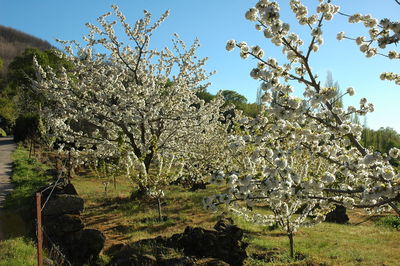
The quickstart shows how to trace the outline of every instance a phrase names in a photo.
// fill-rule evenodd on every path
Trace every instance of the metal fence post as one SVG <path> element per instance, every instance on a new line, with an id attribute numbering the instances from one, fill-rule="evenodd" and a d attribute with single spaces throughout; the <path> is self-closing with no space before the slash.
<path id="1" fill-rule="evenodd" d="M 36 194 L 36 207 L 37 213 L 36 211 L 37 217 L 37 252 L 38 266 L 43 266 L 42 248 L 43 240 L 42 230 L 42 226 L 41 203 L 41 194 L 42 193 L 38 192 Z"/>

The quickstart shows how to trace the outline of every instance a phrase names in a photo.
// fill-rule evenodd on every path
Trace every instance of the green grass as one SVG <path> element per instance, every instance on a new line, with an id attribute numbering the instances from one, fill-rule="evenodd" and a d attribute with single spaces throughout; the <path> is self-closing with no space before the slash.
<path id="1" fill-rule="evenodd" d="M 21 146 L 19 146 L 13 154 L 12 157 L 14 164 L 12 176 L 12 182 L 15 186 L 13 192 L 9 195 L 7 197 L 4 205 L 6 209 L 13 210 L 13 211 L 18 210 L 25 211 L 33 203 L 34 193 L 40 188 L 46 185 L 51 181 L 51 177 L 48 175 L 46 175 L 47 166 L 39 162 L 34 158 L 28 159 L 28 151 Z"/>
<path id="2" fill-rule="evenodd" d="M 31 266 L 37 265 L 37 253 L 36 248 L 32 242 L 20 237 L 18 238 L 11 239 L 0 241 L 0 266 L 22 266 L 20 265 L 28 266 L 33 265 Z"/>
<path id="3" fill-rule="evenodd" d="M 377 225 L 389 228 L 400 230 L 400 217 L 396 216 L 386 216 L 388 217 L 383 217 L 379 219 L 376 223 Z"/>
<path id="4" fill-rule="evenodd" d="M 350 225 L 343 225 L 328 223 L 323 223 L 314 227 L 308 228 L 301 228 L 295 237 L 295 251 L 305 256 L 306 259 L 317 263 L 332 265 L 397 265 L 400 260 L 400 250 L 398 244 L 400 240 L 400 234 L 394 231 L 374 226 Z M 258 254 L 276 248 L 282 251 L 277 257 L 277 261 L 283 262 L 287 261 L 288 245 L 288 238 L 282 230 L 276 230 L 262 233 L 262 228 L 254 229 L 247 235 L 247 239 L 250 243 L 249 249 L 250 253 Z"/>
<path id="5" fill-rule="evenodd" d="M 1 127 L 0 129 L 0 137 L 4 137 L 8 135 L 7 134 Z"/>
<path id="6" fill-rule="evenodd" d="M 7 195 L 4 207 L 0 215 L 0 224 L 6 240 L 0 241 L 0 265 L 8 266 L 33 265 L 37 265 L 37 252 L 34 243 L 26 238 L 32 233 L 33 219 L 31 215 L 33 212 L 33 197 L 35 191 L 46 184 L 51 178 L 44 174 L 47 167 L 33 159 L 28 159 L 28 152 L 20 145 L 12 155 L 14 163 L 12 181 L 15 187 L 11 194 Z"/>
<path id="7" fill-rule="evenodd" d="M 79 194 L 85 199 L 86 205 L 83 215 L 87 218 L 87 222 L 100 230 L 110 232 L 110 238 L 127 239 L 134 241 L 159 235 L 167 236 L 176 233 L 181 233 L 188 224 L 192 226 L 203 225 L 212 226 L 215 222 L 218 219 L 202 208 L 202 197 L 216 192 L 216 189 L 200 190 L 196 192 L 190 192 L 179 186 L 171 186 L 166 192 L 166 196 L 163 202 L 162 210 L 163 222 L 158 221 L 157 205 L 155 200 L 137 200 L 130 198 L 131 194 L 135 187 L 131 184 L 127 178 L 119 177 L 116 190 L 111 184 L 106 196 L 104 192 L 104 187 L 101 179 L 95 177 L 81 176 L 77 176 L 72 180 Z"/>

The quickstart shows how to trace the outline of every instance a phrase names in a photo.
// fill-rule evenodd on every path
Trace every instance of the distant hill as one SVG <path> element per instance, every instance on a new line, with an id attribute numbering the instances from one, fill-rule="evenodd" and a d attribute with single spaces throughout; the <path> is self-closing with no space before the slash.
<path id="1" fill-rule="evenodd" d="M 21 55 L 26 48 L 37 48 L 43 50 L 54 48 L 49 42 L 43 40 L 31 35 L 15 29 L 8 27 L 0 25 L 0 57 L 4 63 L 4 67 L 0 72 L 0 76 L 4 76 L 7 71 L 7 68 L 10 62 L 17 56 Z"/>

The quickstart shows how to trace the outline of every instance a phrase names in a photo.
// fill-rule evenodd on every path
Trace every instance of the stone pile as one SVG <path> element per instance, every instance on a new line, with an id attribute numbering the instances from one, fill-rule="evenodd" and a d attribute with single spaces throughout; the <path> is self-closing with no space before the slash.
<path id="1" fill-rule="evenodd" d="M 69 183 L 61 183 L 56 186 L 52 192 L 52 187 L 50 187 L 42 193 L 42 204 L 45 204 L 42 213 L 43 217 L 43 226 L 45 234 L 44 239 L 48 247 L 50 247 L 49 239 L 57 245 L 68 260 L 74 265 L 82 265 L 87 264 L 96 260 L 100 252 L 104 246 L 105 238 L 100 231 L 92 229 L 85 229 L 85 226 L 80 215 L 84 208 L 84 201 L 77 193 L 73 185 Z M 45 203 L 51 192 L 51 195 L 46 204 Z"/>
<path id="2" fill-rule="evenodd" d="M 247 257 L 246 249 L 248 244 L 242 241 L 243 235 L 243 230 L 232 224 L 231 219 L 224 219 L 217 222 L 213 230 L 208 230 L 198 227 L 193 228 L 188 226 L 183 233 L 175 234 L 169 238 L 159 237 L 152 239 L 146 239 L 127 245 L 120 244 L 112 247 L 108 250 L 108 254 L 112 259 L 109 266 L 135 265 L 141 266 L 182 265 L 188 266 L 193 265 L 223 266 L 228 265 L 243 265 L 243 262 Z"/>

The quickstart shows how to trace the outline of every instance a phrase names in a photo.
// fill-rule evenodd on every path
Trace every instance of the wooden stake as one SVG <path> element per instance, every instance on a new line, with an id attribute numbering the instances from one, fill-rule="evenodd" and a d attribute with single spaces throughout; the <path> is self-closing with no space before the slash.
<path id="1" fill-rule="evenodd" d="M 42 247 L 43 242 L 42 229 L 41 202 L 41 193 L 39 192 L 36 193 L 36 197 L 37 223 L 37 252 L 38 266 L 43 266 Z"/>

